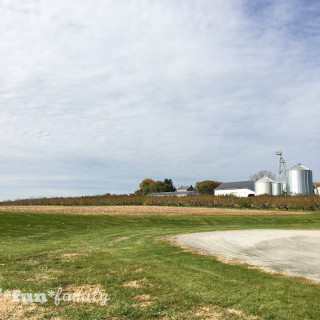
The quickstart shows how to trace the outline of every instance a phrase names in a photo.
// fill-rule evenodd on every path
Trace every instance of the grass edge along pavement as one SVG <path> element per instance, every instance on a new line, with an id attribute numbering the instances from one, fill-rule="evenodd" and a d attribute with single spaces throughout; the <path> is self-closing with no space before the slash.
<path id="1" fill-rule="evenodd" d="M 304 215 L 215 216 L 168 216 L 146 215 L 142 216 L 88 215 L 45 213 L 4 213 L 0 213 L 0 280 L 2 289 L 18 288 L 24 292 L 44 292 L 61 286 L 68 289 L 100 285 L 110 296 L 110 301 L 103 307 L 96 304 L 74 304 L 65 302 L 57 307 L 51 302 L 34 308 L 22 310 L 25 319 L 55 319 L 200 319 L 212 318 L 229 319 L 320 319 L 320 304 L 319 300 L 320 286 L 297 279 L 269 274 L 243 266 L 223 264 L 214 258 L 188 252 L 164 242 L 159 242 L 156 238 L 179 233 L 220 230 L 277 228 L 292 229 L 320 229 L 320 212 Z M 14 314 L 15 310 L 11 309 L 6 312 Z"/>

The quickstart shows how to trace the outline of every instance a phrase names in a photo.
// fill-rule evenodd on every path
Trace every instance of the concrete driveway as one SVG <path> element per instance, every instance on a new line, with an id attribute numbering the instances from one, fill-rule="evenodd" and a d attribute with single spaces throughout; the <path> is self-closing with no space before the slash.
<path id="1" fill-rule="evenodd" d="M 258 229 L 254 230 L 245 230 L 192 233 L 174 236 L 172 240 L 181 246 L 187 247 L 194 249 L 229 260 L 246 263 L 255 266 L 282 273 L 293 276 L 300 276 L 320 283 L 320 230 L 297 230 Z"/>

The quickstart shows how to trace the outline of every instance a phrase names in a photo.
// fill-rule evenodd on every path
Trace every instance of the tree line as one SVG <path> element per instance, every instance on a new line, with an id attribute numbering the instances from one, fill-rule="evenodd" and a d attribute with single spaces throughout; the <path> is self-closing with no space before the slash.
<path id="1" fill-rule="evenodd" d="M 139 186 L 139 189 L 134 192 L 135 196 L 142 195 L 147 195 L 151 193 L 160 192 L 172 192 L 176 191 L 176 188 L 173 183 L 172 179 L 167 179 L 167 178 L 162 181 L 156 181 L 150 178 L 145 178 L 147 179 L 142 180 Z M 206 180 L 195 183 L 195 188 L 199 194 L 204 194 L 213 195 L 214 193 L 214 189 L 219 186 L 221 182 L 210 180 Z"/>

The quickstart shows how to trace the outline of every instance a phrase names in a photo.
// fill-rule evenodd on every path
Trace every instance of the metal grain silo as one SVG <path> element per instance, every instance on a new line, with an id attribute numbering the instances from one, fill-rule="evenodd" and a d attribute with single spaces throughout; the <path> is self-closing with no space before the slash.
<path id="1" fill-rule="evenodd" d="M 281 182 L 272 182 L 272 195 L 276 196 L 279 195 L 283 194 L 284 193 L 283 190 L 283 183 Z"/>
<path id="2" fill-rule="evenodd" d="M 286 190 L 288 195 L 308 195 L 313 194 L 313 184 L 312 171 L 299 163 L 293 167 L 289 170 L 286 171 L 286 182 L 287 186 Z"/>
<path id="3" fill-rule="evenodd" d="M 266 176 L 260 179 L 255 182 L 255 194 L 256 196 L 261 195 L 271 195 L 272 193 L 272 187 L 271 185 L 274 181 Z"/>

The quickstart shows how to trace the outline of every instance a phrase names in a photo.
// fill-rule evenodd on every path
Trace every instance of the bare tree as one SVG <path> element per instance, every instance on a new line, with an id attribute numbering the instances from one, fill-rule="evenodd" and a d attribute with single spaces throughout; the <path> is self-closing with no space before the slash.
<path id="1" fill-rule="evenodd" d="M 250 180 L 252 180 L 256 181 L 263 177 L 267 177 L 273 180 L 275 180 L 275 174 L 270 171 L 266 170 L 260 170 L 260 171 L 250 176 Z"/>

